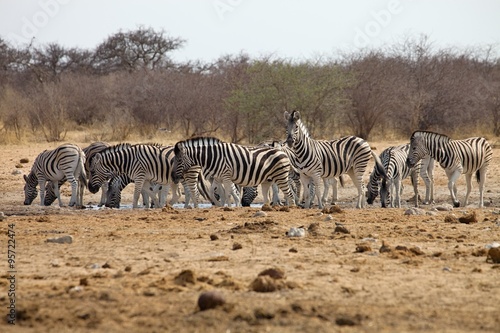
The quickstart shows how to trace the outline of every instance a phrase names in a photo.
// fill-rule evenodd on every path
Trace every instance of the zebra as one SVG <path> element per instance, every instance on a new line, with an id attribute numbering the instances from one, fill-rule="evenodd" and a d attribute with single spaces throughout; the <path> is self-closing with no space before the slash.
<path id="1" fill-rule="evenodd" d="M 324 191 L 321 198 L 321 191 L 324 186 L 324 179 L 338 177 L 346 173 L 349 175 L 358 191 L 358 195 L 356 207 L 361 209 L 365 204 L 363 186 L 363 175 L 367 167 L 370 156 L 373 156 L 375 163 L 380 165 L 383 171 L 379 157 L 372 151 L 369 144 L 361 138 L 354 136 L 348 136 L 335 140 L 315 140 L 311 138 L 306 126 L 302 123 L 300 114 L 297 110 L 290 113 L 285 111 L 284 115 L 287 122 L 286 129 L 287 136 L 286 141 L 289 148 L 293 151 L 295 162 L 301 174 L 301 181 L 304 188 L 312 181 L 316 189 L 316 194 L 318 201 L 319 208 L 322 209 L 326 200 Z M 312 202 L 309 198 L 308 191 L 304 191 L 305 204 L 305 208 L 309 208 Z"/>
<path id="2" fill-rule="evenodd" d="M 140 194 L 144 190 L 153 200 L 155 207 L 160 207 L 159 201 L 147 183 L 152 183 L 168 185 L 171 183 L 171 162 L 173 155 L 173 148 L 169 146 L 167 147 L 159 147 L 158 145 L 144 144 L 136 144 L 124 149 L 113 151 L 104 150 L 103 152 L 96 154 L 90 166 L 89 189 L 92 193 L 96 193 L 101 186 L 108 180 L 114 176 L 124 174 L 130 177 L 133 181 L 135 186 L 133 200 L 133 208 L 138 208 L 138 202 Z"/>
<path id="3" fill-rule="evenodd" d="M 88 147 L 83 148 L 83 150 L 86 156 L 85 166 L 85 170 L 87 174 L 89 174 L 90 166 L 90 165 L 95 154 L 96 154 L 111 146 L 109 143 L 100 141 L 99 141 L 91 143 Z M 101 188 L 101 200 L 100 198 L 99 206 L 101 206 L 105 204 L 106 200 L 106 193 L 108 186 L 108 184 L 104 184 Z M 126 144 L 124 145 L 128 145 L 130 144 Z"/>
<path id="4" fill-rule="evenodd" d="M 448 186 L 454 207 L 460 207 L 460 202 L 457 198 L 457 192 L 456 181 L 461 174 L 465 174 L 466 178 L 467 191 L 465 196 L 464 205 L 467 206 L 472 184 L 472 175 L 476 173 L 476 178 L 479 184 L 479 208 L 483 207 L 483 193 L 485 180 L 488 167 L 492 159 L 492 148 L 485 138 L 479 137 L 474 137 L 461 140 L 453 140 L 445 135 L 432 132 L 419 130 L 414 132 L 411 136 L 410 141 L 410 152 L 407 159 L 407 164 L 411 167 L 415 166 L 418 161 L 425 156 L 429 155 L 437 161 L 443 167 L 448 178 Z"/>
<path id="5" fill-rule="evenodd" d="M 286 153 L 279 150 L 267 147 L 250 148 L 241 145 L 223 142 L 214 137 L 198 137 L 177 142 L 174 147 L 175 156 L 173 160 L 172 177 L 174 181 L 179 181 L 192 166 L 197 165 L 202 168 L 205 175 L 212 176 L 221 182 L 228 203 L 233 193 L 238 196 L 235 184 L 243 186 L 253 186 L 262 185 L 264 204 L 269 203 L 268 193 L 271 182 L 275 182 L 285 194 L 287 199 L 287 204 L 296 202 L 288 183 L 288 175 L 290 168 L 290 161 Z M 194 191 L 195 183 L 186 181 L 188 188 Z M 235 201 L 239 203 L 239 198 Z"/>
<path id="6" fill-rule="evenodd" d="M 37 196 L 37 183 L 40 188 L 40 193 L 41 205 L 45 205 L 45 193 L 47 181 L 52 182 L 55 194 L 61 207 L 63 206 L 59 189 L 59 181 L 65 177 L 71 184 L 72 193 L 69 206 L 83 206 L 83 193 L 87 180 L 84 166 L 85 160 L 85 155 L 81 148 L 73 144 L 63 144 L 53 150 L 46 150 L 39 154 L 35 160 L 31 170 L 28 176 L 24 175 L 25 184 L 24 188 L 25 196 L 24 205 L 30 205 Z"/>
<path id="7" fill-rule="evenodd" d="M 433 200 L 433 191 L 431 185 L 433 181 L 432 177 L 434 165 L 434 160 L 428 156 L 419 161 L 414 168 L 409 168 L 406 163 L 410 145 L 409 144 L 388 147 L 378 156 L 382 162 L 387 178 L 383 178 L 382 174 L 377 165 L 375 165 L 369 179 L 367 191 L 367 203 L 371 205 L 379 193 L 379 181 L 382 180 L 381 197 L 381 203 L 382 207 L 386 207 L 387 203 L 389 202 L 390 207 L 394 207 L 394 199 L 396 199 L 396 207 L 400 207 L 400 194 L 402 191 L 401 181 L 411 175 L 412 184 L 414 188 L 415 200 L 415 207 L 418 207 L 418 173 L 423 178 L 426 185 L 426 200 L 422 203 L 426 204 Z M 390 197 L 391 192 L 397 195 Z M 387 181 L 389 181 L 389 189 L 387 186 Z M 388 190 L 393 187 L 392 191 Z"/>

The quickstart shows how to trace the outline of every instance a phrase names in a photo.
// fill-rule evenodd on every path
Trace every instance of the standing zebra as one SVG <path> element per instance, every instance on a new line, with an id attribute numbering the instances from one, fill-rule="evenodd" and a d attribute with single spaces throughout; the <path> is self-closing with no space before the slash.
<path id="1" fill-rule="evenodd" d="M 483 207 L 483 194 L 485 179 L 488 167 L 492 159 L 492 149 L 485 138 L 475 137 L 462 140 L 452 140 L 448 136 L 436 133 L 425 131 L 415 131 L 412 135 L 410 141 L 410 152 L 407 159 L 407 164 L 411 167 L 415 166 L 418 161 L 425 156 L 429 155 L 437 161 L 444 168 L 449 181 L 448 186 L 454 207 L 459 207 L 460 203 L 457 197 L 456 181 L 462 173 L 466 175 L 467 191 L 465 197 L 464 206 L 468 205 L 468 199 L 471 191 L 472 183 L 472 176 L 475 172 L 479 187 L 479 207 Z"/>
<path id="2" fill-rule="evenodd" d="M 430 186 L 432 179 L 428 176 L 433 174 L 433 160 L 428 156 L 419 161 L 415 167 L 411 168 L 407 165 L 406 160 L 409 152 L 410 144 L 388 147 L 379 156 L 387 176 L 385 179 L 377 164 L 375 165 L 369 179 L 367 195 L 367 203 L 371 205 L 379 193 L 379 181 L 382 180 L 382 187 L 380 191 L 382 208 L 386 206 L 389 201 L 389 207 L 400 207 L 400 195 L 402 192 L 402 186 L 401 181 L 410 176 L 414 191 L 415 207 L 418 207 L 418 173 L 423 178 L 426 185 L 426 200 L 424 203 L 428 202 L 432 192 Z"/>
<path id="3" fill-rule="evenodd" d="M 288 184 L 288 175 L 290 168 L 290 160 L 284 152 L 269 147 L 252 148 L 230 143 L 225 143 L 214 137 L 200 137 L 178 142 L 174 147 L 175 155 L 173 160 L 172 177 L 174 181 L 179 181 L 192 166 L 201 166 L 205 175 L 212 176 L 221 182 L 224 188 L 223 192 L 228 203 L 233 193 L 238 196 L 235 184 L 243 186 L 255 186 L 262 184 L 263 195 L 265 204 L 269 202 L 268 193 L 271 182 L 275 182 L 285 194 L 287 199 L 287 204 L 294 203 L 294 198 Z M 195 191 L 195 183 L 185 181 L 190 190 Z M 239 203 L 239 197 L 235 202 Z M 195 208 L 197 203 L 195 200 Z"/>
<path id="4" fill-rule="evenodd" d="M 84 167 L 85 159 L 85 155 L 81 148 L 72 144 L 64 144 L 52 150 L 46 150 L 38 155 L 28 176 L 24 175 L 25 185 L 24 187 L 25 197 L 24 205 L 30 205 L 37 196 L 37 185 L 40 185 L 40 193 L 41 205 L 45 205 L 45 193 L 47 181 L 51 182 L 56 196 L 61 207 L 63 206 L 59 189 L 59 181 L 65 178 L 71 183 L 72 195 L 68 206 L 83 206 L 83 193 L 86 182 L 86 176 Z"/>
<path id="5" fill-rule="evenodd" d="M 140 194 L 143 190 L 153 199 L 155 207 L 159 207 L 160 203 L 148 184 L 152 183 L 168 185 L 171 183 L 171 162 L 173 155 L 173 147 L 159 147 L 158 145 L 138 144 L 124 149 L 115 151 L 106 149 L 100 153 L 96 154 L 90 166 L 89 185 L 89 189 L 92 193 L 96 193 L 103 184 L 114 176 L 124 174 L 132 179 L 135 186 L 133 198 L 133 208 L 138 208 L 138 202 Z"/>
<path id="6" fill-rule="evenodd" d="M 301 120 L 300 114 L 297 110 L 289 114 L 286 110 L 284 114 L 287 124 L 286 131 L 287 137 L 286 142 L 293 152 L 296 160 L 293 163 L 298 166 L 301 174 L 301 181 L 304 189 L 307 189 L 307 185 L 312 181 L 316 189 L 316 194 L 318 201 L 319 209 L 323 208 L 325 197 L 325 193 L 321 196 L 324 185 L 324 179 L 338 177 L 346 173 L 349 175 L 358 191 L 357 208 L 362 208 L 365 204 L 363 186 L 363 176 L 371 155 L 377 164 L 381 163 L 377 155 L 373 153 L 368 143 L 361 138 L 354 136 L 347 136 L 337 140 L 315 140 L 311 138 L 307 129 Z M 312 202 L 312 197 L 310 200 L 308 191 L 304 190 L 305 207 L 309 208 Z"/>

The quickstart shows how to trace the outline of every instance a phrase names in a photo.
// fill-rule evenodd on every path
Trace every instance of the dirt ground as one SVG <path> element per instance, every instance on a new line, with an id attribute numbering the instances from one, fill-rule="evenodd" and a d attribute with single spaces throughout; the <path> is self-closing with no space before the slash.
<path id="1" fill-rule="evenodd" d="M 0 307 L 4 320 L 0 321 L 1 332 L 349 332 L 500 332 L 500 264 L 487 260 L 488 246 L 500 240 L 500 152 L 494 148 L 494 159 L 487 178 L 485 199 L 487 207 L 479 210 L 477 185 L 473 188 L 470 205 L 450 211 L 434 211 L 434 207 L 451 203 L 443 170 L 437 167 L 435 173 L 436 205 L 421 206 L 425 215 L 404 215 L 411 204 L 406 201 L 413 195 L 409 180 L 405 180 L 404 209 L 381 209 L 378 200 L 374 206 L 359 210 L 354 208 L 355 191 L 350 180 L 339 191 L 339 210 L 322 212 L 318 209 L 273 210 L 259 213 L 260 207 L 226 209 L 218 207 L 194 209 L 173 208 L 153 209 L 97 209 L 99 194 L 85 193 L 84 202 L 94 205 L 86 209 L 53 206 L 41 207 L 37 198 L 32 206 L 24 206 L 23 174 L 27 174 L 35 157 L 44 149 L 53 149 L 57 144 L 38 144 L 0 146 L 0 210 L 6 216 L 0 224 Z M 225 303 L 202 312 L 197 305 L 199 296 L 206 291 L 216 291 Z M 10 325 L 7 320 L 12 288 L 15 294 L 15 325 Z M 15 261 L 10 269 L 7 255 L 9 239 L 15 239 Z M 302 226 L 306 229 L 305 237 L 287 237 L 290 228 Z M 69 235 L 73 238 L 70 244 L 53 243 L 47 240 Z M 370 144 L 380 152 L 386 147 L 402 142 L 379 142 Z M 125 189 L 123 204 L 130 204 L 133 185 Z M 477 216 L 471 223 L 456 220 L 473 213 Z M 458 184 L 460 200 L 465 192 L 464 176 Z M 69 202 L 70 190 L 66 187 L 63 191 L 63 202 Z M 420 195 L 424 194 L 424 182 L 420 181 Z M 29 158 L 29 163 L 20 164 L 21 158 Z"/>

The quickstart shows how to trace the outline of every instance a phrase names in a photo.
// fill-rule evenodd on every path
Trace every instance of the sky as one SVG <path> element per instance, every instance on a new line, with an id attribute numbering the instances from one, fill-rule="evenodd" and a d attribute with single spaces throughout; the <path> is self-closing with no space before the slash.
<path id="1" fill-rule="evenodd" d="M 0 37 L 15 46 L 28 45 L 34 36 L 34 42 L 39 45 L 55 42 L 67 47 L 92 49 L 116 32 L 134 30 L 141 26 L 165 31 L 169 36 L 182 38 L 187 41 L 182 48 L 171 53 L 173 59 L 179 61 L 213 61 L 222 56 L 245 53 L 253 57 L 274 55 L 280 57 L 294 59 L 309 59 L 321 56 L 331 57 L 340 52 L 354 52 L 362 48 L 377 48 L 398 43 L 409 37 L 428 36 L 434 47 L 443 48 L 453 47 L 464 48 L 490 46 L 500 47 L 500 0 L 490 0 L 302 0 L 123 0 L 0 0 Z"/>

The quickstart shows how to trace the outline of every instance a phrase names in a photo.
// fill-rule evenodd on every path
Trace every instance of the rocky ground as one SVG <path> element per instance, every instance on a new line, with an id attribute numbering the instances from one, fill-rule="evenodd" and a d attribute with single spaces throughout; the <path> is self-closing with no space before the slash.
<path id="1" fill-rule="evenodd" d="M 488 207 L 477 209 L 478 193 L 474 186 L 469 206 L 445 211 L 450 200 L 443 171 L 438 167 L 436 171 L 436 205 L 421 206 L 420 214 L 405 214 L 412 205 L 406 201 L 413 195 L 407 179 L 404 194 L 404 208 L 382 209 L 379 204 L 360 210 L 354 208 L 355 191 L 349 181 L 339 192 L 340 204 L 327 210 L 311 209 L 219 208 L 184 209 L 179 206 L 157 209 L 100 209 L 95 206 L 100 197 L 86 192 L 84 200 L 90 208 L 41 207 L 37 198 L 32 206 L 24 206 L 23 179 L 39 151 L 56 147 L 47 143 L 15 146 L 0 146 L 0 209 L 4 214 L 0 227 L 0 249 L 1 257 L 0 302 L 4 319 L 9 314 L 10 290 L 15 289 L 15 326 L 3 319 L 0 323 L 0 332 L 82 332 L 91 331 L 114 332 L 266 332 L 500 332 L 500 266 L 489 247 L 500 241 L 500 155 L 496 149 L 487 182 L 485 199 Z M 7 262 L 9 240 L 15 240 L 15 261 Z M 304 227 L 304 237 L 289 237 L 290 228 Z M 124 192 L 123 203 L 130 204 L 132 185 Z M 378 152 L 395 142 L 372 143 Z M 461 200 L 465 190 L 463 176 L 458 184 Z M 63 189 L 63 201 L 68 203 L 70 191 L 67 187 Z M 197 301 L 204 292 L 215 292 L 202 297 L 201 308 Z M 27 158 L 29 163 L 21 164 L 21 158 Z"/>

